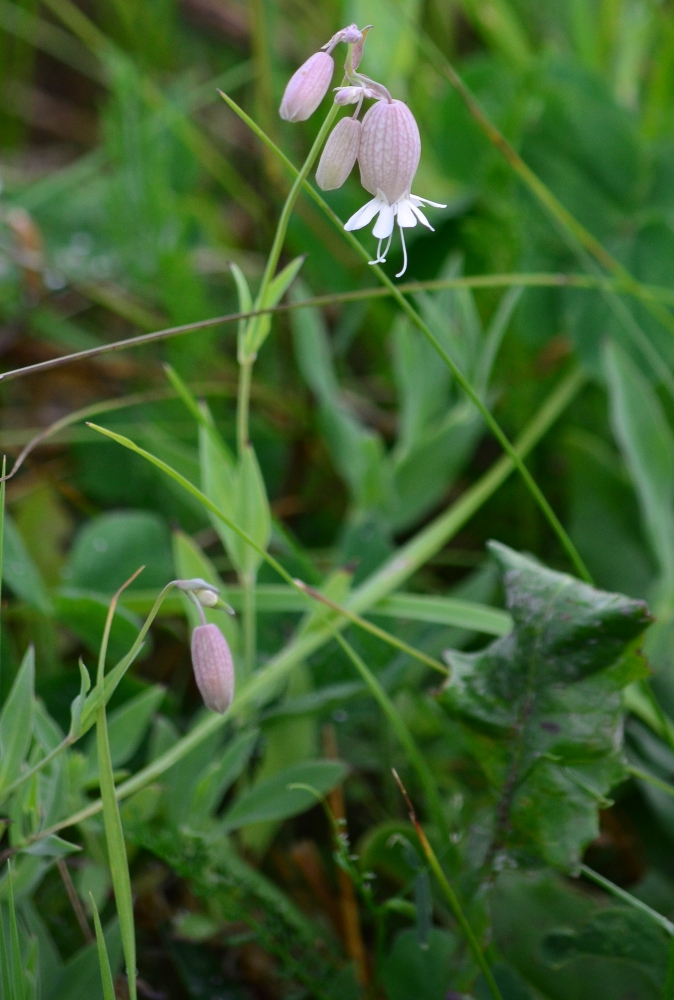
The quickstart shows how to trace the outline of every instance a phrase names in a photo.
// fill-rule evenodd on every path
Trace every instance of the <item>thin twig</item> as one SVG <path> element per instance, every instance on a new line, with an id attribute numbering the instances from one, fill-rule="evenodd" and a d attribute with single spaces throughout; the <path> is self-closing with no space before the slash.
<path id="1" fill-rule="evenodd" d="M 94 938 L 88 923 L 81 901 L 73 883 L 66 863 L 63 858 L 58 858 L 57 865 L 62 880 L 77 920 L 87 944 L 93 943 Z"/>
<path id="2" fill-rule="evenodd" d="M 481 971 L 493 996 L 494 1000 L 503 1000 L 502 995 L 474 932 L 466 917 L 456 894 L 448 881 L 417 817 L 413 806 L 405 788 L 396 770 L 392 768 L 392 773 L 405 800 L 411 821 L 414 826 L 427 859 L 435 875 Z"/>

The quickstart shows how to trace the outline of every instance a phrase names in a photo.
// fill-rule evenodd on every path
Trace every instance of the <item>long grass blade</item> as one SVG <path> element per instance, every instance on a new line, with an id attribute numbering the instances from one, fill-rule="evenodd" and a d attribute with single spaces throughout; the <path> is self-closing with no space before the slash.
<path id="1" fill-rule="evenodd" d="M 90 901 L 94 920 L 98 954 L 102 983 L 104 1000 L 116 1000 L 115 996 L 114 983 L 108 955 L 107 948 L 98 910 L 92 894 L 90 893 Z"/>

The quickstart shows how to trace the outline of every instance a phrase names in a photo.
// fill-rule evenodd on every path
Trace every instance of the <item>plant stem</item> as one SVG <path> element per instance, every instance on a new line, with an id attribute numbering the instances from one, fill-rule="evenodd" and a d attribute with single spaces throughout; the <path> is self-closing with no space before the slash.
<path id="1" fill-rule="evenodd" d="M 256 613 L 256 579 L 247 576 L 241 579 L 243 604 L 243 628 L 244 650 L 244 678 L 247 682 L 255 671 L 257 658 Z"/>
<path id="2" fill-rule="evenodd" d="M 394 769 L 394 776 L 408 807 L 410 818 L 414 826 L 429 864 L 434 873 L 480 969 L 495 1000 L 504 1000 L 475 934 L 462 909 L 460 902 L 446 876 L 433 849 L 428 840 L 423 829 L 416 816 L 415 810 L 399 777 Z"/>
<path id="3" fill-rule="evenodd" d="M 250 395 L 252 376 L 253 358 L 245 358 L 240 364 L 240 370 L 237 403 L 237 444 L 239 459 L 242 455 L 249 442 L 249 415 Z"/>
<path id="4" fill-rule="evenodd" d="M 619 887 L 603 876 L 586 865 L 581 863 L 580 869 L 582 874 L 609 893 L 634 908 L 639 910 L 664 929 L 670 936 L 674 936 L 674 924 L 661 914 L 625 890 Z"/>
<path id="5" fill-rule="evenodd" d="M 332 634 L 356 668 L 390 723 L 406 753 L 410 763 L 416 772 L 425 794 L 433 821 L 443 839 L 445 850 L 456 857 L 456 851 L 450 839 L 450 833 L 442 807 L 435 780 L 426 762 L 413 737 L 397 709 L 380 683 L 348 641 L 337 631 L 331 627 Z"/>

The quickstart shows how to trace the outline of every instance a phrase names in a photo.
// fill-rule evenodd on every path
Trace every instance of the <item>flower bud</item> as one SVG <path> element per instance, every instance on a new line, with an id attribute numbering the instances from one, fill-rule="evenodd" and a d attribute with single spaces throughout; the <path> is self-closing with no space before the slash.
<path id="1" fill-rule="evenodd" d="M 316 180 L 320 188 L 325 191 L 341 187 L 348 177 L 356 161 L 358 155 L 362 125 L 358 120 L 348 117 L 340 120 L 330 135 L 324 148 L 316 173 Z"/>
<path id="2" fill-rule="evenodd" d="M 233 662 L 229 647 L 219 628 L 213 624 L 199 625 L 193 630 L 191 644 L 192 661 L 196 682 L 205 704 L 210 710 L 224 714 L 232 703 L 234 694 L 235 678 Z"/>
<path id="3" fill-rule="evenodd" d="M 388 101 L 380 100 L 370 108 L 363 119 L 360 144 L 358 155 L 362 186 L 373 195 L 381 192 L 391 206 L 409 194 L 412 182 L 419 164 L 421 148 L 418 126 L 411 111 L 403 102 L 396 100 Z"/>
<path id="4" fill-rule="evenodd" d="M 312 55 L 292 76 L 286 87 L 279 112 L 282 119 L 293 122 L 306 120 L 314 113 L 326 94 L 334 73 L 334 59 L 326 52 L 321 51 Z"/>

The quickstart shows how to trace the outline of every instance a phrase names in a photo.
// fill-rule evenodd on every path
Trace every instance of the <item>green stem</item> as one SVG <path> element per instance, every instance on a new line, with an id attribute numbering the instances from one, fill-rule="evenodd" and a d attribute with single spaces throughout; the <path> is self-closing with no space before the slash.
<path id="1" fill-rule="evenodd" d="M 351 645 L 341 634 L 331 627 L 330 631 L 354 665 L 390 723 L 406 753 L 412 766 L 416 772 L 425 794 L 433 821 L 443 839 L 446 852 L 456 855 L 456 850 L 452 842 L 435 780 L 426 762 L 413 737 L 392 701 L 375 676 Z"/>
<path id="2" fill-rule="evenodd" d="M 0 383 L 88 358 L 127 349 L 226 324 L 299 309 L 389 297 L 393 294 L 387 286 L 329 294 L 244 312 L 231 313 L 143 334 L 54 358 L 0 374 Z M 395 286 L 398 291 L 405 294 L 421 291 L 455 288 L 541 287 L 610 290 L 623 294 L 629 294 L 642 300 L 666 301 L 674 305 L 674 290 L 652 285 L 640 285 L 632 292 L 622 286 L 620 281 L 594 275 L 541 273 L 478 275 L 405 283 Z M 73 414 L 63 418 L 65 427 L 72 421 Z M 48 433 L 55 433 L 55 429 L 48 429 Z M 313 189 L 308 187 L 308 191 L 314 194 Z"/>
<path id="3" fill-rule="evenodd" d="M 494 1000 L 504 1000 L 476 936 L 464 913 L 458 898 L 447 878 L 433 849 L 425 834 L 423 829 L 416 816 L 414 809 L 405 789 L 394 769 L 394 775 L 407 804 L 411 820 L 415 828 L 428 862 L 436 877 L 444 894 L 491 992 Z"/>
<path id="4" fill-rule="evenodd" d="M 256 613 L 256 583 L 255 578 L 246 577 L 241 579 L 243 604 L 243 627 L 244 649 L 244 677 L 247 681 L 255 671 L 257 658 Z"/>
<path id="5" fill-rule="evenodd" d="M 372 270 L 387 288 L 400 307 L 442 358 L 457 382 L 479 412 L 505 452 L 514 463 L 522 478 L 559 540 L 580 577 L 588 583 L 592 582 L 591 576 L 571 539 L 510 441 L 490 411 L 459 367 L 445 350 L 421 317 L 379 265 L 372 265 Z M 339 229 L 361 258 L 370 264 L 370 255 L 352 234 L 344 230 L 342 221 L 308 183 L 307 188 L 314 200 Z M 303 184 L 306 179 L 287 159 L 271 140 L 251 120 L 232 99 L 222 94 L 229 106 L 247 123 L 251 125 L 264 142 L 278 154 L 296 176 L 294 187 Z"/>
<path id="6" fill-rule="evenodd" d="M 649 784 L 670 796 L 674 798 L 674 786 L 660 779 L 646 771 L 640 768 L 629 765 L 627 769 L 632 776 Z"/>
<path id="7" fill-rule="evenodd" d="M 237 403 L 237 445 L 239 458 L 241 458 L 249 442 L 249 410 L 253 362 L 252 358 L 244 358 L 240 364 L 240 370 Z"/>
<path id="8" fill-rule="evenodd" d="M 625 890 L 619 887 L 586 865 L 581 863 L 580 869 L 582 874 L 609 893 L 620 900 L 645 914 L 654 922 L 664 929 L 670 936 L 674 936 L 674 924 L 661 914 Z"/>

